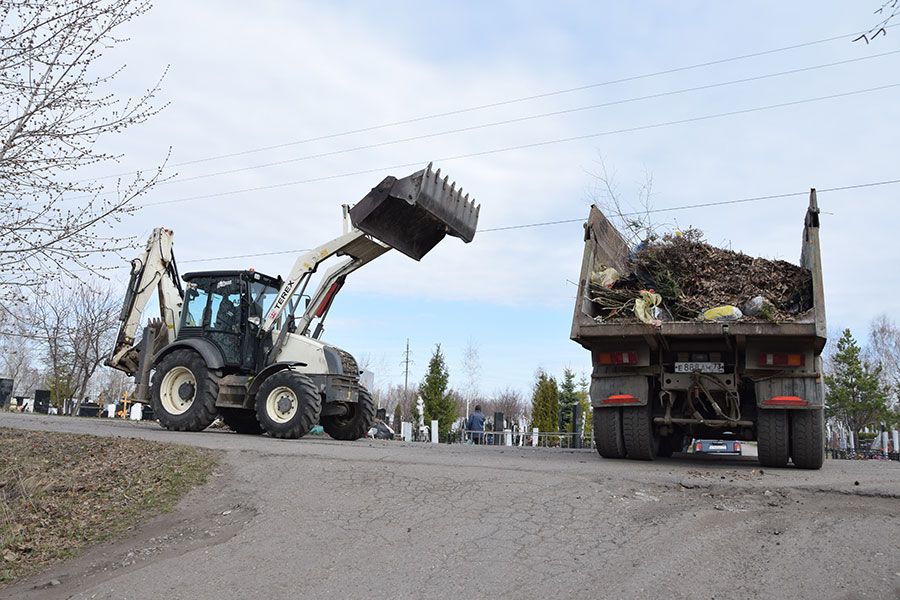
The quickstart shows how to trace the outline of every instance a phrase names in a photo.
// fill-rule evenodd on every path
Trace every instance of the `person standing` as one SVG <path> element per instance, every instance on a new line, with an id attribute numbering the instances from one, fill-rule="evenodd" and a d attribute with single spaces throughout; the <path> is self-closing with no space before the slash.
<path id="1" fill-rule="evenodd" d="M 466 428 L 470 433 L 473 443 L 477 444 L 481 444 L 483 439 L 484 433 L 485 418 L 480 405 L 476 405 L 473 413 L 471 413 L 467 422 Z"/>

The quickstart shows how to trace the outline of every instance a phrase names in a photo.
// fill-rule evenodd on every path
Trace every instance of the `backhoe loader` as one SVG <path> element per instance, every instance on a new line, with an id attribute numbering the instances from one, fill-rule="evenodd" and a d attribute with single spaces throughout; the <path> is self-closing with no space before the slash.
<path id="1" fill-rule="evenodd" d="M 370 393 L 360 383 L 358 366 L 352 355 L 321 340 L 324 320 L 349 274 L 394 248 L 418 261 L 448 234 L 470 243 L 475 234 L 480 207 L 431 165 L 404 178 L 387 177 L 354 206 L 344 206 L 344 234 L 300 255 L 286 280 L 249 270 L 191 272 L 180 279 L 173 252 L 173 231 L 155 228 L 142 255 L 133 261 L 116 344 L 106 364 L 136 378 L 134 401 L 151 404 L 161 426 L 170 430 L 201 431 L 220 417 L 238 433 L 265 434 L 279 438 L 300 438 L 319 423 L 332 438 L 352 441 L 366 435 L 376 410 Z M 160 316 L 149 321 L 139 342 L 136 338 L 146 306 L 155 292 L 158 298 Z M 346 257 L 325 271 L 314 293 L 306 294 L 312 275 L 331 257 Z"/>

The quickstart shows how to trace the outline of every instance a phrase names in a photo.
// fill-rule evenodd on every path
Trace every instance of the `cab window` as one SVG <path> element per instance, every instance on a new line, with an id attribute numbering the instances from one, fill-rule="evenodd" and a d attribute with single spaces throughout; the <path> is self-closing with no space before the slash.
<path id="1" fill-rule="evenodd" d="M 183 325 L 187 327 L 200 327 L 204 325 L 204 315 L 209 297 L 207 291 L 192 284 L 188 284 L 187 299 L 184 310 L 184 321 Z"/>

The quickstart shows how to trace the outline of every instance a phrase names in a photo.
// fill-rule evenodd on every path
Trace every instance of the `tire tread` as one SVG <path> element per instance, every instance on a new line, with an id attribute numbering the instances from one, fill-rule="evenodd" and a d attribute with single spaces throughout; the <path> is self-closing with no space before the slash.
<path id="1" fill-rule="evenodd" d="M 786 410 L 772 409 L 760 409 L 757 420 L 758 444 L 758 458 L 761 465 L 776 468 L 786 467 L 790 456 L 790 438 L 788 414 Z"/>

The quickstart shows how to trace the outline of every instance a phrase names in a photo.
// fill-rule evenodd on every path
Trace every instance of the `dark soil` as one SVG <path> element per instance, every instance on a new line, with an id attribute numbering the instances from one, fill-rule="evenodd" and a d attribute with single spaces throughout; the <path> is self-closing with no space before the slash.
<path id="1" fill-rule="evenodd" d="M 169 510 L 192 487 L 204 482 L 216 460 L 212 452 L 193 448 L 134 439 L 0 429 L 0 585 L 16 580 L 58 560 L 74 555 L 83 547 L 115 536 L 156 514 Z"/>

